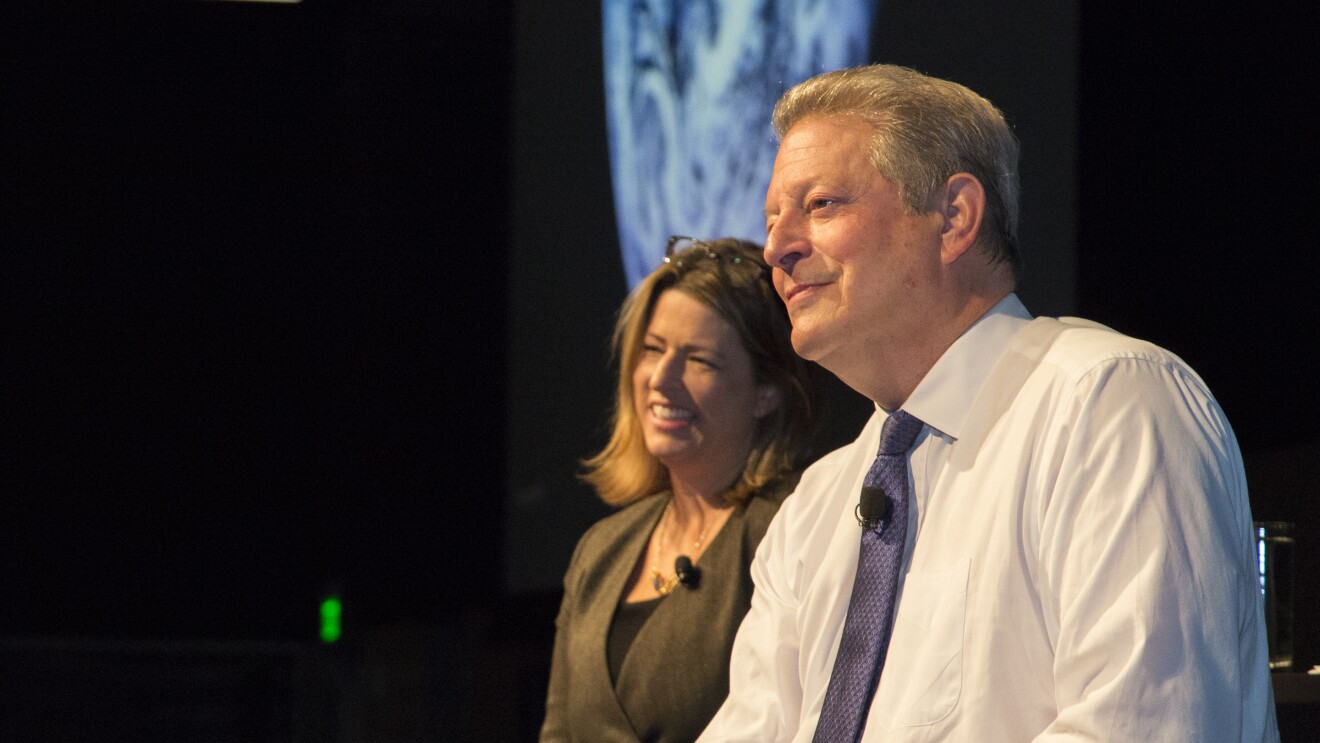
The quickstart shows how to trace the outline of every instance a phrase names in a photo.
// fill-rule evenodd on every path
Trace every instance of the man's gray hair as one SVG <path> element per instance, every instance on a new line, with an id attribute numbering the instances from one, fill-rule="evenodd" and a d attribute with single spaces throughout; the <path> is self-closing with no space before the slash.
<path id="1" fill-rule="evenodd" d="M 776 105 L 772 119 L 776 134 L 781 140 L 793 126 L 804 119 L 819 116 L 856 116 L 873 127 L 869 159 L 882 176 L 896 185 L 908 210 L 914 214 L 928 211 L 935 196 L 953 174 L 965 171 L 976 177 L 986 192 L 986 208 L 979 240 L 992 262 L 1008 262 L 1015 277 L 1019 274 L 1021 261 L 1018 250 L 1019 188 L 1017 171 L 1019 144 L 1000 111 L 987 100 L 960 84 L 927 76 L 905 67 L 878 64 L 832 71 L 810 78 L 787 91 Z"/>

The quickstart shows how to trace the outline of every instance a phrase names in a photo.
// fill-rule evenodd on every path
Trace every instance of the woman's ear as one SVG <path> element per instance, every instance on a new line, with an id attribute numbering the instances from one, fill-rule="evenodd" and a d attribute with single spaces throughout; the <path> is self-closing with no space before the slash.
<path id="1" fill-rule="evenodd" d="M 779 407 L 781 400 L 780 388 L 770 384 L 758 385 L 753 410 L 755 419 L 761 419 L 773 412 Z"/>

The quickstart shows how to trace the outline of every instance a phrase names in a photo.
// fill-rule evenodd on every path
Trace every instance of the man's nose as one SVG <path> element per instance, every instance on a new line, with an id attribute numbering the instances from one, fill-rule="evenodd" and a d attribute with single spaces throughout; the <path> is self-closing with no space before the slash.
<path id="1" fill-rule="evenodd" d="M 810 253 L 810 247 L 799 220 L 790 216 L 781 215 L 775 222 L 767 234 L 764 252 L 765 263 L 773 268 L 779 268 L 791 277 L 795 264 Z"/>

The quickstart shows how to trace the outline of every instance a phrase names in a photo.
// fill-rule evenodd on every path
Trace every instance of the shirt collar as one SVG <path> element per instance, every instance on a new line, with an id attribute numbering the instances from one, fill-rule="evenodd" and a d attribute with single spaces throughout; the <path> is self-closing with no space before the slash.
<path id="1" fill-rule="evenodd" d="M 1033 318 L 1014 293 L 1009 293 L 965 331 L 941 356 L 919 383 L 902 407 L 934 429 L 955 439 L 961 436 L 968 416 L 982 387 L 1013 339 Z"/>

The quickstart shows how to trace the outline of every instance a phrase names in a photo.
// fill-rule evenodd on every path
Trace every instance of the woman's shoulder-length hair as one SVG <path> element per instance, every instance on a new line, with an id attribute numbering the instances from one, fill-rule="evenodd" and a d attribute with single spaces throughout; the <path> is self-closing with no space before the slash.
<path id="1" fill-rule="evenodd" d="M 606 503 L 623 506 L 669 487 L 668 470 L 647 450 L 633 396 L 632 373 L 639 361 L 646 334 L 657 300 L 666 290 L 680 291 L 710 307 L 732 326 L 752 360 L 755 384 L 775 386 L 780 394 L 778 408 L 758 421 L 745 467 L 724 497 L 731 503 L 739 503 L 767 485 L 799 469 L 805 460 L 821 402 L 813 377 L 818 372 L 792 350 L 789 317 L 770 280 L 770 270 L 763 261 L 761 247 L 747 241 L 725 238 L 708 242 L 698 242 L 672 256 L 638 285 L 621 306 L 614 331 L 612 347 L 618 370 L 611 439 L 599 453 L 582 461 L 585 479 Z"/>

